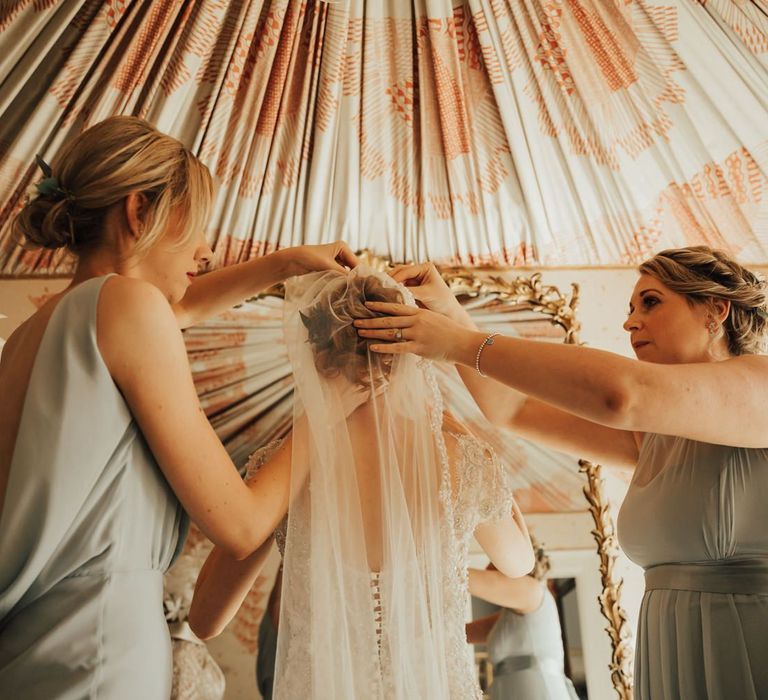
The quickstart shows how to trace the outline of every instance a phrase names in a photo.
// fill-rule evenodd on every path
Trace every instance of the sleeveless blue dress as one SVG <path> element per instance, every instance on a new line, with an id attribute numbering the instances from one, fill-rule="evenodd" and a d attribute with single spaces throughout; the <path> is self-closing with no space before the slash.
<path id="1" fill-rule="evenodd" d="M 96 334 L 96 315 L 100 290 L 108 277 L 98 277 L 79 284 L 59 301 L 49 320 L 32 369 L 13 456 L 0 527 L 0 688 L 2 697 L 35 700 L 98 698 L 113 700 L 167 700 L 171 687 L 171 644 L 163 610 L 163 574 L 184 542 L 187 520 L 179 502 L 165 480 L 98 350 Z"/>
<path id="2" fill-rule="evenodd" d="M 705 443 L 672 436 L 646 434 L 636 470 L 618 517 L 618 534 L 622 548 L 633 561 L 645 569 L 646 589 L 640 610 L 635 665 L 635 697 L 639 700 L 758 700 L 768 699 L 768 509 L 765 501 L 768 490 L 768 449 L 738 448 Z"/>

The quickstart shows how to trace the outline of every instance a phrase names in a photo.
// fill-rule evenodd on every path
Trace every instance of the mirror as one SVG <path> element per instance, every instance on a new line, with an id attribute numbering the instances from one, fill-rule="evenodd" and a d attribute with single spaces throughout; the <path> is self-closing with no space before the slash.
<path id="1" fill-rule="evenodd" d="M 589 696 L 587 686 L 582 633 L 579 617 L 578 598 L 576 590 L 576 579 L 572 577 L 566 578 L 548 578 L 546 582 L 547 588 L 555 603 L 559 627 L 557 639 L 552 639 L 554 655 L 563 652 L 563 669 L 566 676 L 572 683 L 579 700 L 588 700 Z M 489 690 L 494 680 L 494 663 L 489 654 L 489 643 L 474 643 L 474 655 L 480 686 L 486 698 L 490 697 Z M 487 616 L 498 616 L 502 608 L 472 596 L 471 604 L 473 620 L 481 620 Z M 510 692 L 510 699 L 517 695 Z"/>

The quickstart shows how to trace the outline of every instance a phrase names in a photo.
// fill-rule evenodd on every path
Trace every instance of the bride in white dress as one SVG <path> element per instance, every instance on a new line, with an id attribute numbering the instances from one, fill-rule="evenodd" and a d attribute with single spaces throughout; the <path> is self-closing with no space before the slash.
<path id="1" fill-rule="evenodd" d="M 296 383 L 293 430 L 287 439 L 258 451 L 249 462 L 248 487 L 272 493 L 270 512 L 253 514 L 264 526 L 265 544 L 249 558 L 239 561 L 215 548 L 200 573 L 189 617 L 193 630 L 204 639 L 218 634 L 235 614 L 256 578 L 275 534 L 283 557 L 283 582 L 274 695 L 277 700 L 320 699 L 482 698 L 465 637 L 468 549 L 473 534 L 497 568 L 511 577 L 527 574 L 535 563 L 526 528 L 512 496 L 504 468 L 492 451 L 445 412 L 431 364 L 408 354 L 391 359 L 371 352 L 352 324 L 355 318 L 375 316 L 364 304 L 368 301 L 397 301 L 414 304 L 409 292 L 386 276 L 359 268 L 349 273 L 318 273 L 295 278 L 286 283 L 285 340 Z"/>

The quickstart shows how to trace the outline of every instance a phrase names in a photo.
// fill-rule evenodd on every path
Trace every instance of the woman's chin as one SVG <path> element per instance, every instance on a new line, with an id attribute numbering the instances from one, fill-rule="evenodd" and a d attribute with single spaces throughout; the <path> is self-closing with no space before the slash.
<path id="1" fill-rule="evenodd" d="M 642 345 L 634 349 L 635 355 L 638 360 L 646 361 L 651 362 L 658 362 L 660 361 L 657 355 L 653 350 L 652 344 L 648 344 Z"/>

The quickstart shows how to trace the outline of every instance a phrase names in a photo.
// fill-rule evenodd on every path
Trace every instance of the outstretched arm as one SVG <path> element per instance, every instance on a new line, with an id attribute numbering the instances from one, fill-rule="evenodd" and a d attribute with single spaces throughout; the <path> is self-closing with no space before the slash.
<path id="1" fill-rule="evenodd" d="M 638 453 L 636 436 L 632 432 L 601 425 L 535 399 L 491 377 L 482 377 L 474 367 L 457 363 L 456 368 L 463 382 L 488 420 L 495 425 L 512 430 L 517 434 L 560 451 L 574 453 L 582 457 L 616 466 L 635 466 Z M 408 287 L 422 306 L 445 316 L 467 331 L 480 331 L 466 310 L 461 306 L 432 263 L 425 263 L 420 265 L 401 265 L 392 271 L 391 276 Z"/>
<path id="2" fill-rule="evenodd" d="M 184 343 L 169 304 L 157 288 L 144 281 L 115 276 L 105 283 L 99 300 L 97 326 L 99 348 L 109 370 L 170 486 L 192 519 L 209 539 L 237 559 L 247 558 L 269 537 L 286 512 L 290 489 L 290 439 L 286 440 L 279 452 L 288 461 L 272 460 L 246 486 L 201 408 L 192 379 Z"/>
<path id="3" fill-rule="evenodd" d="M 541 603 L 543 596 L 543 585 L 532 576 L 509 577 L 500 571 L 489 569 L 479 569 L 469 568 L 469 590 L 472 595 L 497 605 L 514 610 L 523 614 L 535 611 Z"/>
<path id="4" fill-rule="evenodd" d="M 314 271 L 329 270 L 344 271 L 344 266 L 353 267 L 357 265 L 357 258 L 345 243 L 337 242 L 331 244 L 303 246 L 284 249 L 263 257 L 220 269 L 195 278 L 185 295 L 173 308 L 180 328 L 186 328 L 225 311 L 270 287 L 292 276 Z"/>
<path id="5" fill-rule="evenodd" d="M 493 345 L 482 351 L 481 369 L 492 378 L 532 398 L 577 417 L 625 433 L 628 446 L 634 439 L 632 432 L 662 433 L 718 444 L 757 448 L 768 446 L 768 358 L 754 355 L 736 357 L 725 361 L 667 365 L 632 360 L 616 354 L 585 347 L 561 345 L 507 337 L 497 337 Z M 394 337 L 393 329 L 401 328 L 405 342 L 372 343 L 371 351 L 386 353 L 412 352 L 429 358 L 446 360 L 474 368 L 477 351 L 486 335 L 465 328 L 439 314 L 399 304 L 368 302 L 368 308 L 391 316 L 355 321 L 363 337 L 388 341 Z"/>

